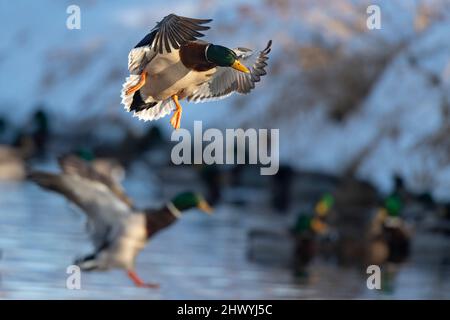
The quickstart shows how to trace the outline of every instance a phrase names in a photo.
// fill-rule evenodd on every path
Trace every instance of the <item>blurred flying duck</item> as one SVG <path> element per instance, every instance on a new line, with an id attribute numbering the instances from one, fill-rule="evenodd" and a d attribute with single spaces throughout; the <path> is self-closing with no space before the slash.
<path id="1" fill-rule="evenodd" d="M 165 116 L 175 110 L 170 122 L 176 130 L 180 127 L 182 108 L 178 101 L 185 98 L 189 101 L 200 102 L 220 99 L 228 96 L 235 92 L 243 94 L 248 93 L 255 87 L 255 83 L 260 81 L 260 77 L 266 74 L 268 55 L 271 49 L 271 40 L 252 62 L 250 58 L 253 54 L 252 50 L 245 48 L 231 49 L 196 39 L 204 35 L 200 32 L 210 28 L 204 25 L 212 19 L 194 19 L 170 14 L 162 19 L 130 52 L 128 58 L 128 67 L 130 74 L 123 86 L 121 97 L 126 110 L 143 120 L 155 120 Z M 242 62 L 253 65 L 250 70 Z"/>
<path id="2" fill-rule="evenodd" d="M 154 288 L 159 286 L 157 284 L 145 283 L 140 279 L 135 271 L 135 262 L 137 255 L 145 246 L 147 240 L 159 231 L 173 224 L 188 209 L 197 208 L 205 212 L 210 213 L 212 209 L 201 195 L 191 192 L 180 193 L 160 209 L 151 209 L 139 210 L 134 207 L 120 185 L 113 179 L 97 171 L 85 161 L 75 156 L 65 156 L 58 161 L 63 172 L 58 174 L 34 171 L 29 174 L 29 178 L 43 188 L 57 192 L 63 195 L 83 210 L 87 217 L 87 228 L 95 249 L 93 253 L 74 262 L 83 270 L 106 270 L 112 268 L 120 268 L 125 270 L 136 286 Z"/>
<path id="3" fill-rule="evenodd" d="M 91 149 L 87 148 L 79 148 L 73 153 L 77 156 L 89 163 L 90 167 L 95 171 L 105 176 L 109 176 L 119 184 L 126 176 L 125 168 L 121 165 L 120 161 L 113 157 L 96 157 L 95 153 Z"/>

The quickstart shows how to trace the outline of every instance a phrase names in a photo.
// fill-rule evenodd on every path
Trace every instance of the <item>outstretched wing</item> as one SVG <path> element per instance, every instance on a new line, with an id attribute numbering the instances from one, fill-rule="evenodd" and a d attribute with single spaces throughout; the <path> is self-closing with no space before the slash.
<path id="1" fill-rule="evenodd" d="M 113 177 L 99 171 L 94 168 L 91 164 L 75 155 L 68 155 L 62 157 L 58 159 L 60 167 L 65 174 L 72 175 L 78 175 L 78 176 L 92 181 L 93 182 L 97 182 L 102 184 L 109 188 L 111 192 L 127 205 L 132 206 L 132 201 L 126 194 L 122 185 L 116 181 Z"/>
<path id="2" fill-rule="evenodd" d="M 152 51 L 149 47 L 138 47 L 140 48 L 135 48 L 130 51 L 128 57 L 128 68 L 131 75 L 140 75 L 144 70 L 147 64 L 156 56 L 156 52 Z"/>
<path id="3" fill-rule="evenodd" d="M 179 16 L 170 13 L 168 16 L 164 17 L 162 21 L 158 22 L 155 28 L 135 46 L 135 48 L 147 46 L 152 48 L 156 52 L 163 53 L 164 49 L 169 53 L 171 52 L 171 48 L 178 49 L 188 41 L 193 41 L 200 37 L 205 36 L 199 31 L 204 31 L 210 28 L 203 25 L 210 22 L 213 20 L 211 19 L 196 19 Z"/>
<path id="4" fill-rule="evenodd" d="M 178 16 L 174 14 L 170 14 L 162 19 L 129 53 L 128 67 L 131 74 L 140 74 L 145 66 L 157 53 L 161 54 L 165 52 L 170 53 L 174 49 L 178 49 L 183 45 L 189 41 L 193 41 L 205 35 L 200 32 L 210 29 L 203 24 L 210 23 L 213 19 L 195 19 L 186 17 Z"/>
<path id="5" fill-rule="evenodd" d="M 249 93 L 253 89 L 255 88 L 255 83 L 259 82 L 262 76 L 266 75 L 266 69 L 269 52 L 270 54 L 272 41 L 270 40 L 264 50 L 260 51 L 250 70 L 250 73 L 244 73 L 228 67 L 217 67 L 217 71 L 212 76 L 209 81 L 201 85 L 191 96 L 187 97 L 189 101 L 198 102 L 203 102 L 225 98 L 235 92 L 243 94 Z M 254 53 L 250 49 L 242 48 L 236 48 L 234 51 L 239 59 L 245 64 L 249 64 Z"/>
<path id="6" fill-rule="evenodd" d="M 130 207 L 116 196 L 106 185 L 97 181 L 88 179 L 74 174 L 55 174 L 46 172 L 34 171 L 29 174 L 29 179 L 43 188 L 60 193 L 83 210 L 88 218 L 88 225 L 90 233 L 95 245 L 97 246 L 104 242 L 112 228 L 120 225 L 123 218 L 128 216 L 131 212 Z"/>

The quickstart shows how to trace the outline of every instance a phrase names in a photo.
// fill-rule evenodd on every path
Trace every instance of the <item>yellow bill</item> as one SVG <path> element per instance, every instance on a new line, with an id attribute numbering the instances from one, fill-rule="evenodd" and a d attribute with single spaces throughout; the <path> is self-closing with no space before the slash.
<path id="1" fill-rule="evenodd" d="M 214 209 L 210 206 L 206 200 L 201 200 L 198 204 L 198 209 L 208 214 L 212 214 Z"/>
<path id="2" fill-rule="evenodd" d="M 323 201 L 319 201 L 316 205 L 315 208 L 315 212 L 321 217 L 327 215 L 328 211 L 329 210 L 327 206 Z"/>
<path id="3" fill-rule="evenodd" d="M 250 70 L 238 60 L 235 60 L 235 61 L 231 67 L 239 71 L 246 73 L 250 73 Z"/>

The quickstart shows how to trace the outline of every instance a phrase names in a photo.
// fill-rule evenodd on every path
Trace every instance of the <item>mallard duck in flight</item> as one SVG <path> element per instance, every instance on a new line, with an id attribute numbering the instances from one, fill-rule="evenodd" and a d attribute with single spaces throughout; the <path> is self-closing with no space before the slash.
<path id="1" fill-rule="evenodd" d="M 255 83 L 260 81 L 260 77 L 266 74 L 268 55 L 271 49 L 271 41 L 269 41 L 265 49 L 260 51 L 251 68 L 247 68 L 243 63 L 248 63 L 253 54 L 252 50 L 245 48 L 231 49 L 196 39 L 204 35 L 200 32 L 210 29 L 204 24 L 209 23 L 212 19 L 194 19 L 170 14 L 162 19 L 129 53 L 128 66 L 130 73 L 123 86 L 121 97 L 126 110 L 143 120 L 155 120 L 165 116 L 175 110 L 170 122 L 176 130 L 180 127 L 182 108 L 178 100 L 184 99 L 195 102 L 209 101 L 224 98 L 235 92 L 243 94 L 248 93 L 255 87 Z"/>
<path id="2" fill-rule="evenodd" d="M 112 268 L 121 268 L 125 270 L 136 286 L 153 288 L 159 285 L 146 283 L 140 279 L 135 271 L 135 260 L 139 252 L 144 248 L 147 241 L 159 231 L 171 225 L 181 217 L 183 212 L 192 208 L 197 208 L 207 213 L 211 213 L 212 209 L 201 195 L 191 192 L 180 193 L 161 208 L 140 210 L 136 209 L 121 187 L 115 180 L 97 171 L 85 161 L 75 156 L 68 156 L 60 159 L 60 166 L 63 172 L 58 174 L 34 171 L 29 174 L 29 178 L 43 188 L 57 192 L 63 195 L 83 210 L 87 217 L 87 226 L 95 249 L 93 253 L 74 262 L 84 271 L 99 270 L 106 270 Z"/>

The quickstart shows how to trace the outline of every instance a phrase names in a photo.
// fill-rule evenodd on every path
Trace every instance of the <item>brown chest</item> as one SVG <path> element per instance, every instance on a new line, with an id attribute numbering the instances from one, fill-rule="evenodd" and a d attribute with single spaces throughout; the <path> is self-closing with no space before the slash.
<path id="1" fill-rule="evenodd" d="M 208 44 L 207 43 L 189 42 L 181 47 L 179 52 L 181 61 L 187 68 L 197 71 L 206 71 L 215 68 L 217 65 L 211 62 L 207 61 L 205 54 L 205 51 Z"/>

